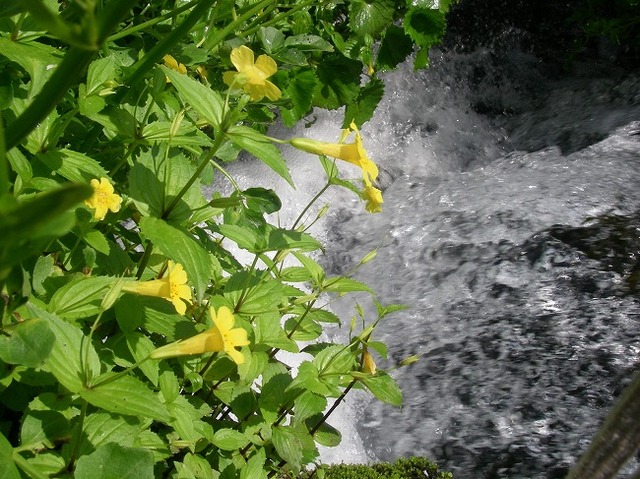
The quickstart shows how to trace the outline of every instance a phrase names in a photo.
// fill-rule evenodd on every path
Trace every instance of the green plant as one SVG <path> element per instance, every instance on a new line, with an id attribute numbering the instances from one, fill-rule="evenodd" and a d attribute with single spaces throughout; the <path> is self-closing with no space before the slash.
<path id="1" fill-rule="evenodd" d="M 426 65 L 428 48 L 442 35 L 447 1 L 438 8 L 389 0 L 312 1 L 116 0 L 4 0 L 0 14 L 0 477 L 173 477 L 261 479 L 286 471 L 296 472 L 317 459 L 316 443 L 336 446 L 341 434 L 325 422 L 351 388 L 365 388 L 382 401 L 400 406 L 402 394 L 387 371 L 376 370 L 371 353 L 386 356 L 386 346 L 373 338 L 377 324 L 402 306 L 376 304 L 377 315 L 370 319 L 358 308 L 345 344 L 319 341 L 326 326 L 343 322 L 328 308 L 332 295 L 374 291 L 348 276 L 329 276 L 316 260 L 322 246 L 307 230 L 324 211 L 318 199 L 332 185 L 348 188 L 363 199 L 369 212 L 380 211 L 383 196 L 375 186 L 377 167 L 368 156 L 359 127 L 370 118 L 384 90 L 376 72 L 393 68 L 418 46 L 416 67 Z M 287 143 L 319 157 L 326 174 L 325 184 L 292 225 L 274 225 L 271 216 L 283 207 L 277 193 L 260 185 L 242 190 L 224 167 L 243 151 L 256 157 L 291 184 L 289 171 L 277 145 Z M 345 108 L 344 133 L 336 143 L 308 143 L 308 139 L 275 139 L 264 134 L 277 118 L 291 126 L 315 108 Z M 340 178 L 336 158 L 354 164 L 362 173 L 360 181 Z M 233 190 L 227 197 L 210 189 L 215 177 Z M 239 262 L 237 250 L 244 250 L 249 261 Z M 280 351 L 298 356 L 292 364 Z"/>
<path id="2" fill-rule="evenodd" d="M 311 472 L 307 472 L 300 475 L 300 479 L 310 479 L 314 478 L 323 479 L 452 479 L 453 475 L 449 472 L 441 471 L 435 464 L 424 458 L 420 457 L 411 457 L 409 458 L 399 458 L 393 463 L 387 463 L 383 462 L 370 465 L 355 465 L 343 464 L 323 466 Z"/>

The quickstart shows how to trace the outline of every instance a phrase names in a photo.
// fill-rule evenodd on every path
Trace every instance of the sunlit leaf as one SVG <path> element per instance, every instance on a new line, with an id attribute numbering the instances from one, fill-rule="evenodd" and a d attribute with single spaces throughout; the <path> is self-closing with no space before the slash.
<path id="1" fill-rule="evenodd" d="M 81 397 L 91 404 L 117 414 L 148 417 L 166 423 L 170 421 L 171 417 L 165 405 L 160 401 L 159 397 L 142 382 L 131 376 L 119 376 L 115 373 L 108 373 L 92 380 L 92 386 L 78 391 Z"/>
<path id="2" fill-rule="evenodd" d="M 403 400 L 401 391 L 391 377 L 385 373 L 378 373 L 378 375 L 362 379 L 362 383 L 370 390 L 377 399 L 384 402 L 398 407 L 402 405 Z"/>
<path id="3" fill-rule="evenodd" d="M 91 454 L 80 457 L 77 462 L 74 477 L 78 479 L 154 479 L 154 464 L 153 455 L 149 450 L 138 448 L 124 447 L 114 442 L 110 442 L 99 447 Z"/>
<path id="4" fill-rule="evenodd" d="M 350 20 L 349 24 L 352 31 L 361 36 L 368 35 L 374 36 L 378 34 L 393 21 L 393 16 L 395 8 L 395 2 L 392 0 L 355 0 L 349 3 L 349 12 Z"/>
<path id="5" fill-rule="evenodd" d="M 263 162 L 293 186 L 293 182 L 290 176 L 288 168 L 280 151 L 268 138 L 251 128 L 245 126 L 238 125 L 228 128 L 227 134 L 228 138 L 239 148 L 244 149 Z"/>

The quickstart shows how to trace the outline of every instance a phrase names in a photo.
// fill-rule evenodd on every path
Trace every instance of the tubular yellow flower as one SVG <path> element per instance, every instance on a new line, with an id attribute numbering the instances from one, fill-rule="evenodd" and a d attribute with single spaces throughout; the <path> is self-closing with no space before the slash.
<path id="1" fill-rule="evenodd" d="M 249 48 L 243 45 L 232 50 L 230 57 L 233 64 L 237 70 L 237 72 L 228 71 L 223 74 L 223 80 L 227 85 L 231 86 L 235 83 L 242 86 L 245 92 L 249 93 L 250 97 L 252 101 L 259 101 L 265 96 L 274 101 L 281 97 L 281 91 L 277 86 L 267 79 L 277 72 L 277 64 L 272 58 L 266 55 L 260 55 L 254 63 L 254 52 Z"/>
<path id="2" fill-rule="evenodd" d="M 382 206 L 383 200 L 382 195 L 380 190 L 370 185 L 366 185 L 362 193 L 362 197 L 366 202 L 365 208 L 367 212 L 373 213 L 377 213 L 382 211 Z"/>
<path id="3" fill-rule="evenodd" d="M 99 179 L 92 179 L 90 183 L 94 190 L 93 196 L 85 201 L 85 204 L 90 208 L 94 209 L 94 218 L 97 220 L 103 220 L 110 209 L 114 213 L 119 211 L 121 206 L 122 198 L 118 195 L 114 193 L 114 188 L 111 184 L 108 179 L 103 177 Z"/>
<path id="4" fill-rule="evenodd" d="M 374 375 L 376 374 L 377 368 L 372 356 L 369 352 L 365 350 L 363 353 L 363 372 L 368 373 Z"/>
<path id="5" fill-rule="evenodd" d="M 359 167 L 363 170 L 363 176 L 366 185 L 370 186 L 372 182 L 376 180 L 378 176 L 378 169 L 375 163 L 369 159 L 368 155 L 363 145 L 362 138 L 355 124 L 351 123 L 350 130 L 345 130 L 342 134 L 340 143 L 329 143 L 306 138 L 296 138 L 289 140 L 289 143 L 296 148 L 310 153 L 327 156 L 343 160 L 353 164 Z M 355 133 L 355 141 L 352 143 L 342 143 L 350 133 L 350 131 Z"/>
<path id="6" fill-rule="evenodd" d="M 168 272 L 163 278 L 146 281 L 138 281 L 126 283 L 122 288 L 123 291 L 134 293 L 146 296 L 151 296 L 163 298 L 171 302 L 179 314 L 184 315 L 186 311 L 186 303 L 190 303 L 192 299 L 192 293 L 190 288 L 187 284 L 187 275 L 181 264 L 168 261 Z"/>
<path id="7" fill-rule="evenodd" d="M 163 58 L 163 62 L 165 66 L 177 72 L 182 74 L 186 74 L 187 70 L 184 64 L 178 62 L 172 55 L 166 54 Z"/>
<path id="8" fill-rule="evenodd" d="M 242 328 L 233 328 L 235 319 L 229 308 L 223 306 L 218 309 L 217 315 L 214 308 L 210 308 L 210 313 L 214 326 L 203 332 L 190 338 L 174 342 L 159 348 L 151 353 L 150 358 L 155 359 L 160 359 L 188 355 L 201 354 L 211 352 L 225 352 L 237 364 L 243 364 L 245 359 L 243 354 L 234 348 L 250 345 L 246 331 Z"/>

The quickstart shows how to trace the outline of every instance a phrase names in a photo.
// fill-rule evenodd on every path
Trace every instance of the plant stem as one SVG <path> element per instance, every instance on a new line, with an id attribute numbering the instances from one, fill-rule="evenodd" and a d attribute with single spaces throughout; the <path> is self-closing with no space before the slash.
<path id="1" fill-rule="evenodd" d="M 71 451 L 67 468 L 69 472 L 73 470 L 74 464 L 79 451 L 82 440 L 83 434 L 83 425 L 84 419 L 86 415 L 88 404 L 86 400 L 82 400 L 82 407 L 81 412 L 79 418 L 76 423 L 77 424 L 75 433 L 73 437 L 71 447 Z"/>
<path id="2" fill-rule="evenodd" d="M 107 41 L 113 41 L 118 40 L 132 34 L 136 33 L 170 18 L 175 17 L 181 13 L 193 7 L 200 0 L 192 0 L 192 1 L 173 10 L 163 15 L 156 17 L 132 27 L 126 28 L 119 32 L 111 35 L 107 38 Z"/>
<path id="3" fill-rule="evenodd" d="M 311 207 L 327 190 L 331 185 L 330 181 L 317 193 L 305 207 L 301 212 L 293 224 L 291 229 L 295 230 L 298 224 L 302 219 L 306 213 Z"/>
<path id="4" fill-rule="evenodd" d="M 612 479 L 616 477 L 617 473 L 636 452 L 640 443 L 640 371 L 635 375 L 630 387 L 629 385 L 608 415 L 596 435 L 588 449 L 580 459 L 578 463 L 570 472 L 566 479 L 578 479 L 582 478 L 597 479 Z"/>
<path id="5" fill-rule="evenodd" d="M 131 68 L 132 74 L 127 77 L 123 82 L 129 87 L 121 90 L 115 97 L 116 103 L 121 103 L 134 90 L 136 85 L 145 78 L 146 73 L 161 60 L 163 56 L 185 36 L 186 36 L 193 27 L 205 14 L 207 10 L 211 7 L 215 0 L 201 0 L 199 4 L 192 10 L 182 23 L 170 32 L 167 36 L 162 39 L 137 62 Z"/>

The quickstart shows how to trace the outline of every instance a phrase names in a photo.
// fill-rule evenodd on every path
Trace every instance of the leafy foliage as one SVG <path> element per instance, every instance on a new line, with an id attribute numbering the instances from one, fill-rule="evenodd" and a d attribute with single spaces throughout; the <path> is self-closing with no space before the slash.
<path id="1" fill-rule="evenodd" d="M 386 356 L 386 346 L 372 339 L 376 325 L 397 307 L 378 305 L 374 318 L 359 311 L 345 344 L 320 342 L 326 325 L 343 322 L 323 304 L 330 294 L 375 293 L 365 284 L 347 276 L 329 277 L 316 260 L 324 245 L 307 233 L 319 194 L 291 225 L 271 224 L 271 216 L 283 207 L 277 192 L 260 184 L 241 190 L 224 166 L 243 152 L 256 158 L 289 183 L 293 182 L 278 146 L 291 140 L 270 138 L 266 131 L 279 118 L 292 126 L 317 107 L 346 110 L 344 125 L 356 133 L 356 144 L 320 144 L 321 151 L 349 150 L 342 159 L 372 171 L 358 127 L 370 119 L 385 90 L 375 71 L 392 69 L 418 46 L 424 53 L 442 34 L 443 12 L 390 0 L 332 2 L 295 0 L 286 3 L 200 0 L 186 2 L 113 0 L 105 1 L 5 0 L 0 7 L 0 418 L 0 476 L 5 477 L 166 477 L 263 479 L 287 471 L 297 472 L 318 459 L 317 445 L 338 446 L 342 436 L 326 421 L 352 387 L 365 388 L 382 401 L 399 407 L 403 397 L 388 371 L 376 370 L 370 351 Z M 328 178 L 320 193 L 332 186 L 342 186 L 362 196 L 360 183 L 339 178 L 331 159 L 320 157 Z M 225 181 L 233 191 L 225 197 L 217 189 Z M 298 356 L 294 363 L 281 358 L 280 350 Z M 402 48 L 395 50 L 390 43 L 399 40 Z M 374 190 L 367 172 L 365 185 Z"/>

